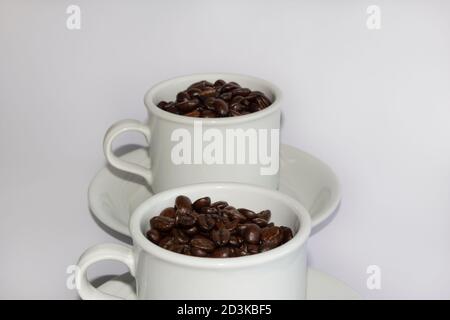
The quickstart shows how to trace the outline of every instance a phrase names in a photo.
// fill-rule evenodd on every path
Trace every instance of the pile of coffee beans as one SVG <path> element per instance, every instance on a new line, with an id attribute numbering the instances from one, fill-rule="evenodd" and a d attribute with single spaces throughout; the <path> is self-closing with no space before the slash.
<path id="1" fill-rule="evenodd" d="M 190 85 L 187 89 L 178 93 L 176 97 L 176 101 L 169 101 L 171 102 L 162 101 L 157 104 L 158 107 L 166 111 L 176 114 L 192 117 L 212 118 L 219 117 L 231 117 L 248 114 L 259 111 L 268 107 L 271 103 L 264 93 L 257 91 L 252 91 L 248 88 L 244 88 L 235 82 L 229 82 L 219 79 L 213 83 L 203 80 Z"/>
<path id="2" fill-rule="evenodd" d="M 222 258 L 247 256 L 270 250 L 279 246 L 293 238 L 293 232 L 289 227 L 277 226 L 270 222 L 271 210 L 264 210 L 258 213 L 248 209 L 242 208 L 237 209 L 224 201 L 219 201 L 212 203 L 210 197 L 204 197 L 192 202 L 187 196 L 181 195 L 176 198 L 174 207 L 169 207 L 162 210 L 158 216 L 154 216 L 150 221 L 150 230 L 145 234 L 149 240 L 163 248 L 178 253 L 192 256 Z"/>

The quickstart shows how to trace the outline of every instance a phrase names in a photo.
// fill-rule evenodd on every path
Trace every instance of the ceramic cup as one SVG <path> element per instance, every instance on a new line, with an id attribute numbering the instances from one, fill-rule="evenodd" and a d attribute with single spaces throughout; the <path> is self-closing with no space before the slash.
<path id="1" fill-rule="evenodd" d="M 87 268 L 94 263 L 104 260 L 117 260 L 127 265 L 136 280 L 137 292 L 135 299 L 305 299 L 306 291 L 307 254 L 306 245 L 312 227 L 309 215 L 302 205 L 292 198 L 277 191 L 251 185 L 231 183 L 202 183 L 168 190 L 154 195 L 139 206 L 132 215 L 129 226 L 134 247 L 114 244 L 105 244 L 92 247 L 83 253 L 78 263 L 79 270 L 76 274 L 76 282 L 79 294 L 84 299 L 113 299 L 116 298 L 100 291 L 92 286 L 86 276 Z M 149 227 L 149 220 L 163 209 L 174 204 L 175 198 L 181 194 L 189 196 L 193 200 L 208 195 L 213 201 L 224 200 L 236 207 L 245 207 L 256 211 L 270 208 L 272 215 L 272 221 L 276 224 L 290 227 L 294 233 L 294 237 L 286 243 L 275 249 L 249 256 L 230 258 L 206 258 L 189 256 L 172 252 L 158 246 L 146 239 L 145 234 Z"/>
<path id="2" fill-rule="evenodd" d="M 159 83 L 147 92 L 144 99 L 149 115 L 149 120 L 146 124 L 133 120 L 122 120 L 110 127 L 104 138 L 104 151 L 107 161 L 114 167 L 144 177 L 155 193 L 179 186 L 196 183 L 218 181 L 240 182 L 257 185 L 273 189 L 278 188 L 280 110 L 281 92 L 276 86 L 267 81 L 249 76 L 234 74 L 211 73 L 184 76 Z M 173 101 L 178 93 L 197 81 L 206 80 L 213 82 L 218 79 L 237 82 L 242 86 L 265 93 L 272 102 L 270 106 L 260 111 L 247 115 L 225 118 L 195 118 L 169 113 L 157 107 L 157 103 L 162 100 Z M 128 162 L 115 156 L 112 150 L 113 140 L 119 135 L 128 131 L 136 131 L 144 135 L 149 144 L 148 148 L 151 161 L 151 168 L 145 168 L 137 164 Z"/>

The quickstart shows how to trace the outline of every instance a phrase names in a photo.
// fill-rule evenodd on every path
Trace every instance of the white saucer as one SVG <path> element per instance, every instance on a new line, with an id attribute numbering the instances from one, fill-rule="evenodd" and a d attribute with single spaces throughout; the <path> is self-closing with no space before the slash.
<path id="1" fill-rule="evenodd" d="M 308 267 L 307 282 L 307 300 L 357 300 L 362 298 L 352 289 L 340 281 L 324 273 Z M 124 299 L 132 299 L 135 289 L 135 285 L 134 280 L 128 272 L 99 286 L 98 289 L 111 295 Z"/>
<path id="2" fill-rule="evenodd" d="M 308 209 L 312 218 L 313 230 L 317 231 L 320 225 L 335 212 L 340 201 L 341 193 L 337 177 L 329 167 L 321 161 L 305 152 L 287 145 L 282 145 L 280 149 L 280 191 L 294 197 Z M 113 230 L 129 237 L 128 224 L 129 216 L 139 204 L 153 194 L 141 177 L 117 170 L 108 166 L 102 169 L 91 182 L 88 193 L 90 210 L 100 221 Z M 150 160 L 145 149 L 139 148 L 121 156 L 128 161 L 140 164 L 149 167 Z"/>

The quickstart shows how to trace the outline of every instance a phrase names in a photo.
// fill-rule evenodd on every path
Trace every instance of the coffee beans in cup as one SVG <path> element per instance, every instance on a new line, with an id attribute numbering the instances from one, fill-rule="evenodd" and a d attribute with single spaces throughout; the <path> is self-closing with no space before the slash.
<path id="1" fill-rule="evenodd" d="M 233 117 L 248 114 L 262 110 L 272 104 L 268 97 L 263 93 L 259 91 L 253 91 L 248 88 L 241 87 L 237 82 L 227 82 L 220 79 L 212 83 L 205 80 L 197 82 L 191 85 L 185 90 L 177 93 L 175 101 L 161 101 L 156 105 L 160 108 L 171 113 L 192 117 L 209 118 Z"/>
<path id="2" fill-rule="evenodd" d="M 246 208 L 236 208 L 224 201 L 212 202 L 209 196 L 203 197 L 193 202 L 188 196 L 180 195 L 176 199 L 173 207 L 166 208 L 150 219 L 150 228 L 146 234 L 148 240 L 161 247 L 177 253 L 200 257 L 226 258 L 252 255 L 273 249 L 292 239 L 293 233 L 289 227 L 277 226 L 271 221 L 271 210 L 256 212 Z"/>

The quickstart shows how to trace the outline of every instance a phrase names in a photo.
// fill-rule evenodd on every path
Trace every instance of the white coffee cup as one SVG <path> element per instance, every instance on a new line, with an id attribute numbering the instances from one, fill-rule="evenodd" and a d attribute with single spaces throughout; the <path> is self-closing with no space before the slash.
<path id="1" fill-rule="evenodd" d="M 305 299 L 306 289 L 307 255 L 307 240 L 310 234 L 311 224 L 309 215 L 302 205 L 292 198 L 277 191 L 255 186 L 235 183 L 202 183 L 168 190 L 155 195 L 141 204 L 131 216 L 130 231 L 133 242 L 133 247 L 115 244 L 106 244 L 95 246 L 85 251 L 79 260 L 76 281 L 79 294 L 83 299 L 118 299 L 93 287 L 87 278 L 86 273 L 89 266 L 103 260 L 117 260 L 127 265 L 136 280 L 137 290 L 136 299 Z M 149 241 L 145 235 L 149 227 L 149 220 L 163 209 L 174 204 L 175 198 L 181 194 L 186 195 L 193 200 L 206 196 L 211 197 L 212 201 L 224 200 L 236 207 L 244 207 L 255 211 L 269 209 L 272 213 L 272 221 L 276 224 L 290 227 L 294 233 L 294 238 L 275 249 L 249 256 L 230 258 L 206 258 L 183 255 L 166 250 Z"/>
<path id="2" fill-rule="evenodd" d="M 116 168 L 142 176 L 152 188 L 154 192 L 158 192 L 183 185 L 205 182 L 218 181 L 240 182 L 257 185 L 277 190 L 279 179 L 279 141 L 281 92 L 276 86 L 267 81 L 249 76 L 234 74 L 209 73 L 185 76 L 161 82 L 147 92 L 144 99 L 149 115 L 149 122 L 144 124 L 134 120 L 122 120 L 110 127 L 104 138 L 104 151 L 107 161 Z M 173 101 L 178 93 L 197 81 L 206 80 L 213 82 L 218 79 L 237 82 L 244 87 L 263 92 L 273 102 L 270 106 L 260 111 L 246 115 L 224 118 L 196 118 L 173 114 L 158 108 L 156 104 L 162 100 Z M 125 161 L 115 156 L 112 150 L 112 145 L 114 138 L 127 131 L 137 131 L 145 136 L 149 144 L 149 153 L 151 161 L 151 168 L 145 168 L 139 165 Z M 212 152 L 212 143 L 222 145 L 221 152 Z M 189 140 L 184 137 L 190 137 L 191 147 L 181 143 Z M 182 145 L 191 153 L 179 152 Z"/>

